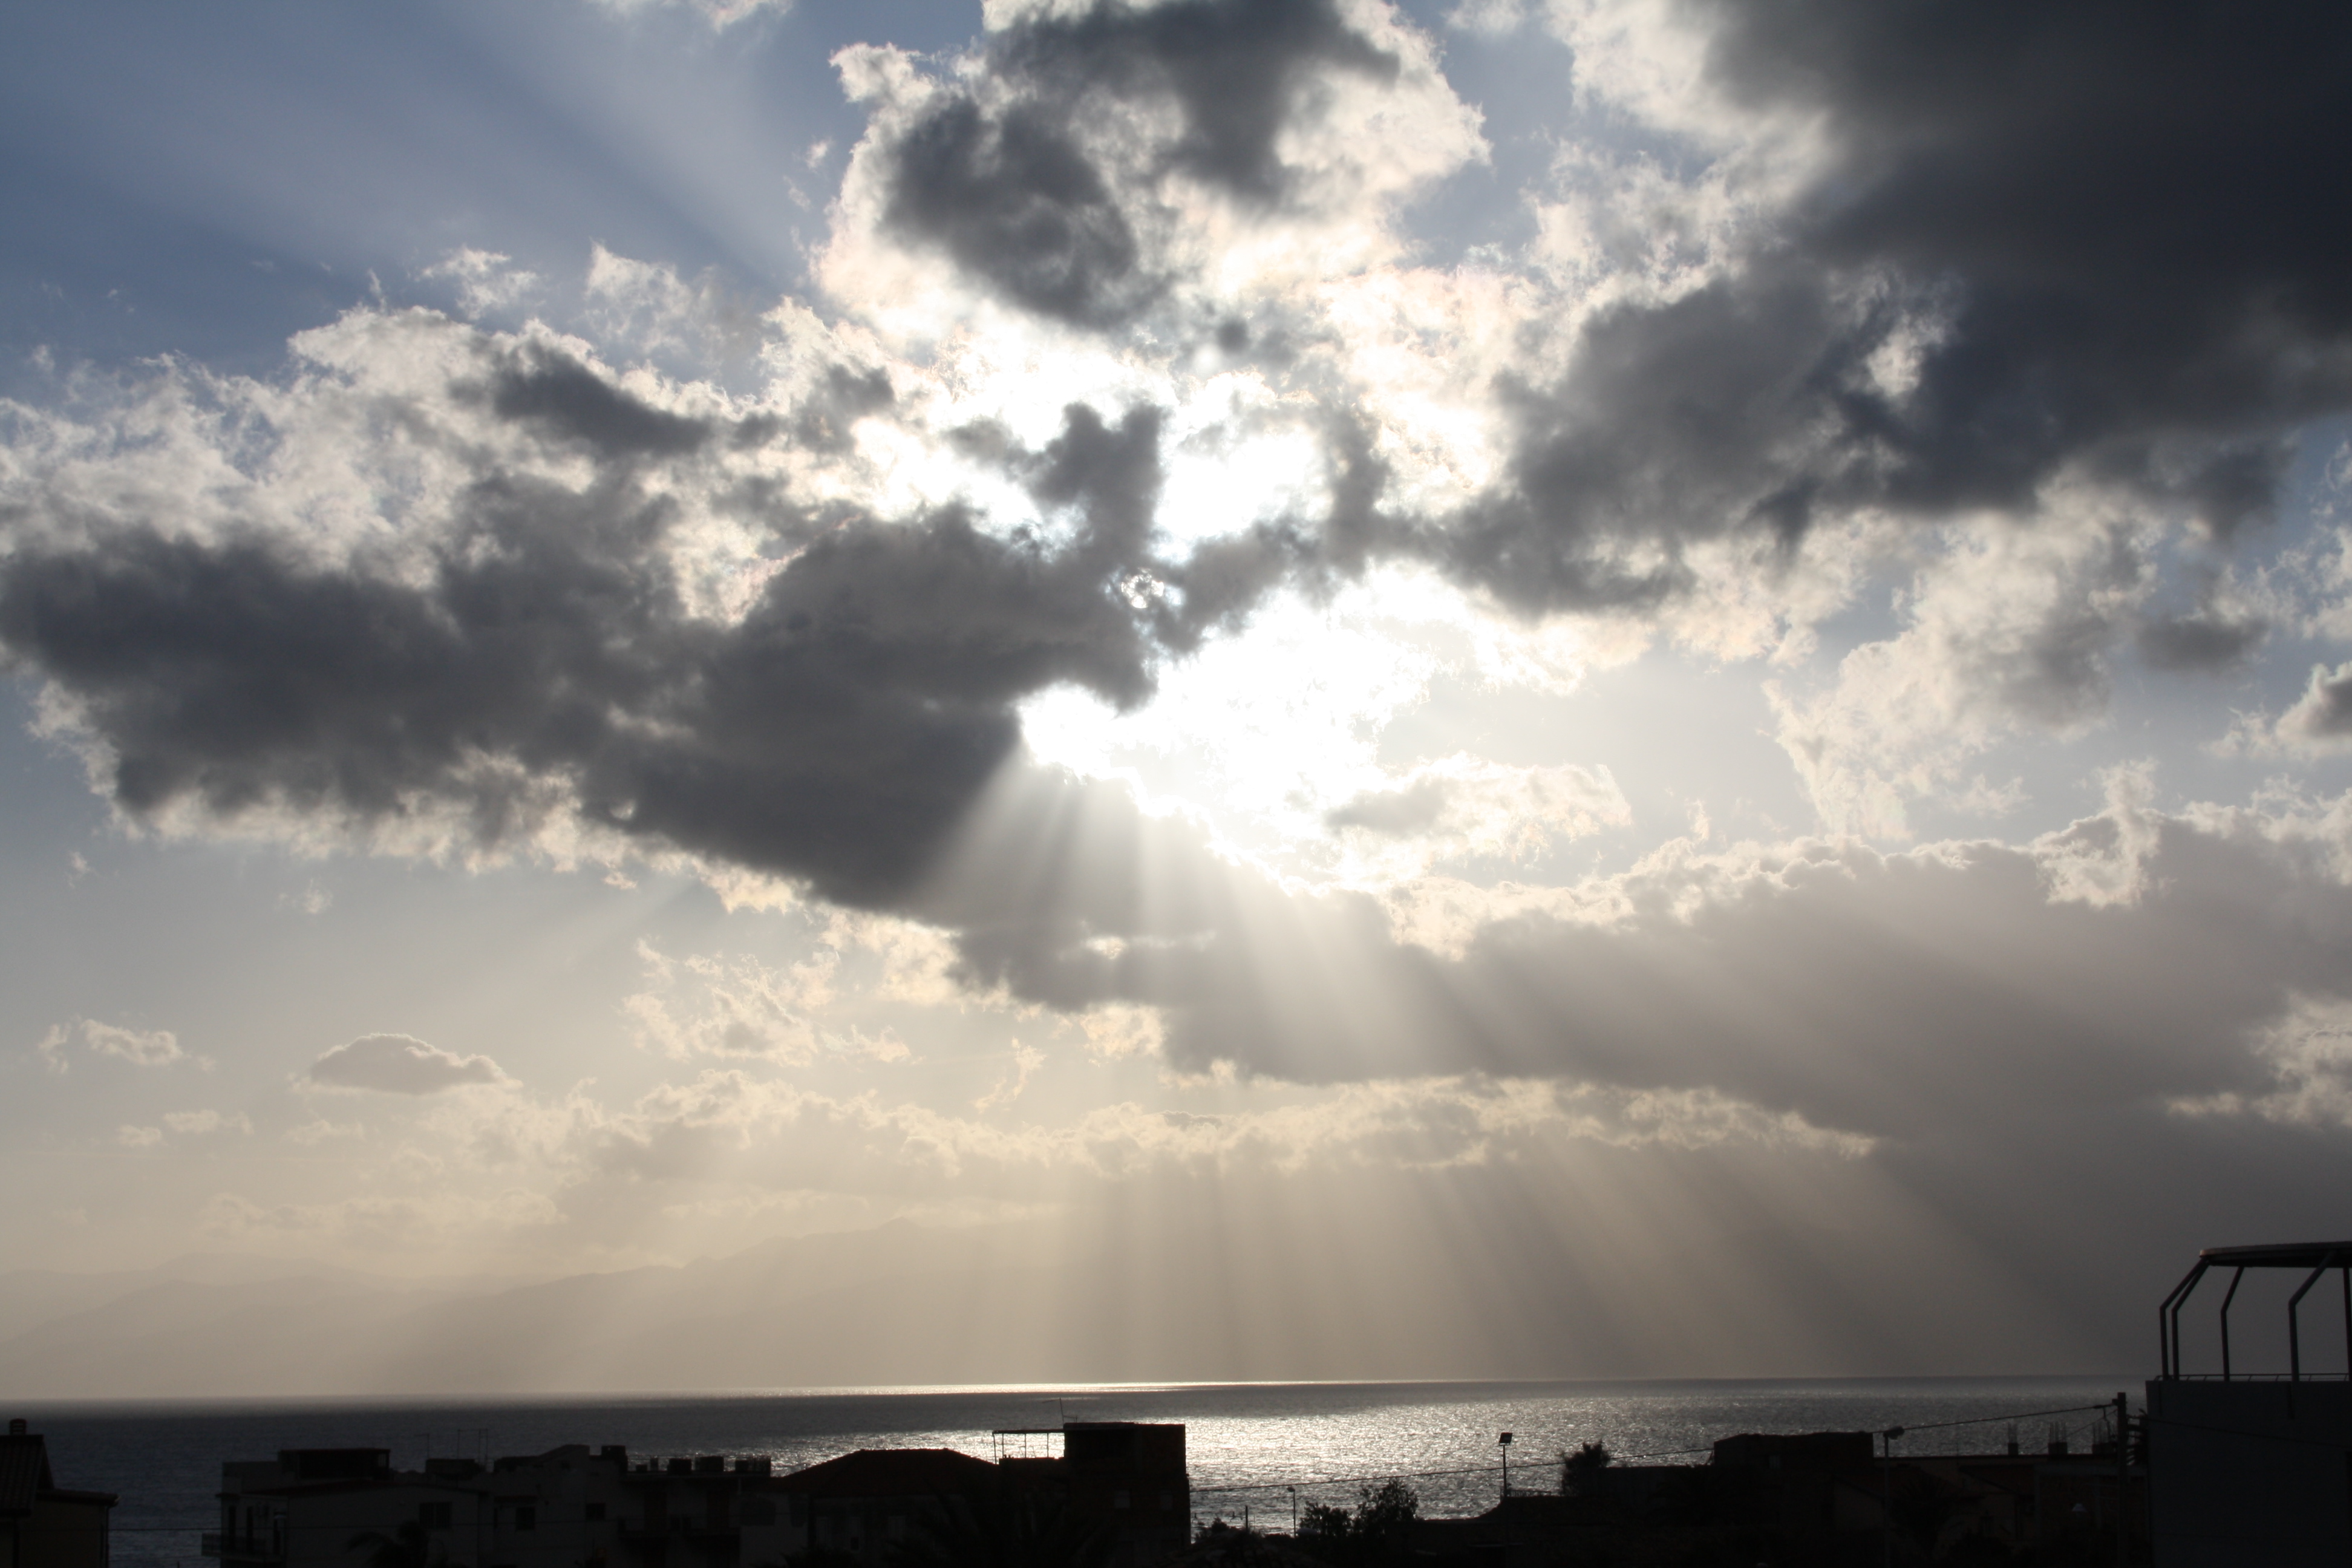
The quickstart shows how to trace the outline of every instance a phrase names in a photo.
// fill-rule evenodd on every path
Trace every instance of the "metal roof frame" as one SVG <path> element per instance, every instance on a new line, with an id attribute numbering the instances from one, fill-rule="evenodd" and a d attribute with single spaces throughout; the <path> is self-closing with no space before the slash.
<path id="1" fill-rule="evenodd" d="M 2228 1311 L 2248 1268 L 2308 1269 L 2307 1277 L 2291 1297 L 2287 1307 L 2291 1383 L 2302 1381 L 2298 1314 L 2301 1301 L 2330 1268 L 2342 1269 L 2347 1330 L 2347 1376 L 2352 1376 L 2352 1240 L 2205 1248 L 2197 1263 L 2158 1304 L 2161 1377 L 2167 1381 L 2183 1377 L 2179 1315 L 2190 1294 L 2209 1271 L 2221 1267 L 2233 1271 L 2219 1311 L 2223 1382 L 2232 1380 Z"/>

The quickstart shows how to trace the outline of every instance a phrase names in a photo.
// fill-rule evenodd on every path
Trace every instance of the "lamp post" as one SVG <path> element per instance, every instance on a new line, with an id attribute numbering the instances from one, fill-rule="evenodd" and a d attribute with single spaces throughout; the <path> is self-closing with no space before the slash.
<path id="1" fill-rule="evenodd" d="M 1508 1465 L 1508 1453 L 1513 1441 L 1513 1434 L 1507 1431 L 1500 1434 L 1498 1440 L 1502 1460 L 1502 1495 L 1506 1500 L 1509 1495 Z"/>
<path id="2" fill-rule="evenodd" d="M 1893 1426 L 1882 1432 L 1882 1531 L 1884 1560 L 1888 1568 L 1892 1568 L 1891 1442 L 1904 1435 L 1905 1429 L 1900 1426 Z"/>

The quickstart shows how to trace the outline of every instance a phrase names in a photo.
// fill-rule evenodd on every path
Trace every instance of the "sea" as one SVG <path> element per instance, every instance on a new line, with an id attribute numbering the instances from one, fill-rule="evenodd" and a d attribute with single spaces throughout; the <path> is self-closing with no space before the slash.
<path id="1" fill-rule="evenodd" d="M 1428 1517 L 1473 1514 L 1490 1507 L 1504 1487 L 1554 1489 L 1560 1453 L 1597 1440 L 1628 1462 L 1700 1463 L 1716 1439 L 1740 1433 L 1903 1429 L 1895 1455 L 2001 1451 L 2012 1436 L 2031 1453 L 2064 1436 L 2078 1451 L 2106 1432 L 2105 1413 L 2119 1391 L 2139 1405 L 2138 1378 L 2110 1376 L 1880 1380 L 1184 1384 L 852 1389 L 488 1401 L 372 1400 L 20 1403 L 6 1409 L 46 1436 L 58 1485 L 117 1492 L 112 1556 L 121 1568 L 199 1568 L 201 1532 L 215 1528 L 220 1464 L 304 1447 L 384 1447 L 402 1468 L 430 1457 L 527 1455 L 571 1443 L 626 1445 L 633 1458 L 766 1456 L 780 1474 L 864 1447 L 949 1447 L 985 1458 L 1058 1453 L 1054 1430 L 1067 1421 L 1130 1420 L 1184 1423 L 1195 1516 L 1282 1529 L 1309 1502 L 1352 1505 L 1361 1489 L 1402 1477 Z"/>

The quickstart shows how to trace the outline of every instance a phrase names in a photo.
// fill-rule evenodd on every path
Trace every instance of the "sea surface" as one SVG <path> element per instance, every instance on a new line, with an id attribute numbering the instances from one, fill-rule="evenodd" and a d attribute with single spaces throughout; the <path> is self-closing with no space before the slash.
<path id="1" fill-rule="evenodd" d="M 1906 1428 L 1895 1454 L 2000 1451 L 2011 1432 L 2032 1452 L 2059 1429 L 2081 1446 L 2104 1431 L 2096 1406 L 2126 1390 L 2139 1406 L 2138 1378 L 1120 1385 L 1065 1388 L 911 1388 L 502 1401 L 33 1402 L 7 1408 L 47 1436 L 58 1485 L 118 1492 L 113 1556 L 128 1568 L 197 1567 L 200 1531 L 217 1527 L 214 1496 L 224 1460 L 266 1458 L 285 1447 L 384 1447 L 403 1468 L 431 1456 L 531 1454 L 568 1443 L 626 1445 L 634 1458 L 688 1455 L 768 1456 L 780 1474 L 863 1447 L 950 1447 L 978 1455 L 1059 1452 L 1047 1429 L 1069 1419 L 1184 1422 L 1196 1515 L 1287 1527 L 1295 1502 L 1352 1503 L 1359 1487 L 1402 1475 L 1430 1516 L 1478 1513 L 1500 1493 L 1506 1430 L 1513 1484 L 1526 1490 L 1555 1487 L 1559 1452 L 1598 1439 L 1622 1459 L 1697 1463 L 1716 1438 L 1742 1433 Z"/>

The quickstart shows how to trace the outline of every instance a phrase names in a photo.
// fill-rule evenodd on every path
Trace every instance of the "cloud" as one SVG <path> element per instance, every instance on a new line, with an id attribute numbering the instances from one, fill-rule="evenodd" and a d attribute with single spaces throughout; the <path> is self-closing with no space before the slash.
<path id="1" fill-rule="evenodd" d="M 52 1026 L 37 1048 L 51 1072 L 61 1073 L 68 1071 L 67 1047 L 77 1035 L 87 1052 L 146 1068 L 167 1067 L 184 1060 L 194 1060 L 200 1066 L 210 1066 L 209 1058 L 193 1056 L 181 1046 L 175 1034 L 168 1030 L 144 1031 L 81 1018 L 68 1025 Z"/>
<path id="2" fill-rule="evenodd" d="M 2314 666 L 2304 696 L 2280 717 L 2275 730 L 2279 739 L 2312 748 L 2333 748 L 2352 738 L 2352 663 L 2331 669 L 2325 666 Z"/>
<path id="3" fill-rule="evenodd" d="M 789 553 L 780 562 L 756 554 L 767 530 L 734 543 L 722 522 L 689 529 L 675 486 L 643 470 L 693 460 L 717 434 L 709 419 L 653 405 L 566 351 L 419 321 L 398 324 L 451 354 L 457 374 L 380 393 L 472 446 L 390 549 L 225 522 L 203 533 L 139 506 L 115 522 L 67 521 L 67 495 L 37 496 L 0 575 L 0 644 L 48 683 L 54 730 L 81 739 L 102 788 L 131 818 L 194 826 L 303 821 L 434 838 L 492 854 L 538 835 L 651 843 L 811 883 L 830 898 L 873 907 L 899 896 L 1018 740 L 1014 700 L 1061 681 L 1129 705 L 1148 694 L 1158 636 L 1181 636 L 1182 613 L 1119 592 L 1149 567 L 1159 423 L 1149 408 L 1111 422 L 1078 405 L 1043 450 L 1008 454 L 1039 504 L 1066 521 L 1059 542 L 990 531 L 961 506 L 888 521 L 853 513 L 805 535 L 788 506 L 770 520 Z M 744 553 L 730 567 L 740 607 L 713 614 L 689 599 L 704 539 Z M 362 376 L 410 372 L 363 344 L 387 321 L 352 320 L 352 340 L 319 342 Z M 280 410 L 289 442 L 339 415 L 326 391 Z M 839 427 L 803 405 L 796 418 L 827 444 Z M 584 489 L 556 472 L 584 458 L 595 467 Z M 750 423 L 755 447 L 791 433 Z M 824 395 L 866 396 L 824 379 Z"/>
<path id="4" fill-rule="evenodd" d="M 1889 856 L 1849 840 L 1701 851 L 1688 843 L 1664 845 L 1631 870 L 1552 888 L 1423 879 L 1383 894 L 1297 895 L 1254 870 L 1187 857 L 1180 827 L 1118 816 L 1116 800 L 1039 778 L 977 814 L 966 846 L 943 869 L 937 895 L 947 909 L 1021 866 L 1025 897 L 992 899 L 992 922 L 953 920 L 969 973 L 1021 998 L 1073 1011 L 1114 1002 L 1161 1010 L 1169 1065 L 1189 1074 L 1231 1067 L 1286 1082 L 1339 1082 L 1472 1071 L 1651 1091 L 1707 1090 L 1825 1129 L 1874 1138 L 1919 1138 L 1957 1124 L 1989 1131 L 2035 1120 L 2053 1106 L 2124 1108 L 2256 1088 L 2271 1078 L 2253 1042 L 2302 998 L 2347 996 L 2339 944 L 2352 938 L 2352 802 L 2275 813 L 2156 810 L 2143 773 L 2122 771 L 2105 810 L 2025 847 L 1960 841 Z M 1052 840 L 1053 822 L 1088 824 L 1076 843 Z M 1132 868 L 1153 867 L 1148 898 Z"/>
<path id="5" fill-rule="evenodd" d="M 595 243 L 584 283 L 586 323 L 606 342 L 629 345 L 640 352 L 692 351 L 716 363 L 746 355 L 757 347 L 761 334 L 758 310 L 714 270 L 688 281 L 672 266 L 625 257 Z"/>
<path id="6" fill-rule="evenodd" d="M 2269 511 L 2294 427 L 2352 401 L 2352 238 L 2293 195 L 2348 174 L 2344 100 L 2331 64 L 2345 47 L 2346 20 L 2282 5 L 2216 35 L 2186 8 L 2154 16 L 2107 4 L 1916 16 L 1841 0 L 1790 0 L 1786 5 L 1690 6 L 1672 27 L 1654 6 L 1561 6 L 1578 43 L 1606 42 L 1580 70 L 1587 84 L 1683 136 L 1701 166 L 1738 161 L 1741 137 L 1804 149 L 1785 191 L 1758 184 L 1738 247 L 1664 299 L 1621 294 L 1576 325 L 1565 374 L 1528 379 L 1511 403 L 1518 426 L 1504 482 L 1422 543 L 1457 572 L 1530 607 L 1649 603 L 1677 589 L 1681 548 L 1728 530 L 1797 541 L 1827 519 L 1871 509 L 1935 520 L 1985 508 L 2031 514 L 2053 481 L 2083 475 L 2190 512 L 2223 537 Z"/>
<path id="7" fill-rule="evenodd" d="M 505 254 L 467 247 L 452 250 L 442 260 L 422 269 L 417 276 L 427 280 L 447 280 L 456 286 L 462 310 L 469 318 L 509 309 L 537 289 L 542 281 L 537 273 L 512 265 L 512 258 Z"/>
<path id="8" fill-rule="evenodd" d="M 2269 1070 L 2271 1082 L 2251 1091 L 2225 1091 L 2204 1097 L 2182 1097 L 2171 1108 L 2182 1116 L 2221 1119 L 2250 1118 L 2290 1126 L 2352 1128 L 2352 1007 L 2337 997 L 2315 998 L 2297 996 L 2284 1016 L 2257 1035 L 2253 1047 Z"/>
<path id="9" fill-rule="evenodd" d="M 1045 1052 L 1025 1045 L 1015 1039 L 1010 1048 L 1013 1069 L 999 1080 L 984 1094 L 972 1102 L 974 1110 L 983 1113 L 1019 1099 L 1032 1077 L 1046 1059 Z"/>
<path id="10" fill-rule="evenodd" d="M 1195 284 L 1231 284 L 1262 268 L 1314 271 L 1310 235 L 1319 230 L 1329 254 L 1362 255 L 1382 248 L 1390 203 L 1483 153 L 1475 121 L 1437 73 L 1429 42 L 1383 7 L 1343 6 L 1335 0 L 1167 0 L 1167 4 L 998 6 L 988 40 L 950 83 L 927 81 L 898 51 L 860 47 L 838 57 L 851 95 L 877 104 L 875 127 L 855 154 L 843 200 L 852 223 L 836 237 L 827 267 L 837 286 L 863 293 L 855 275 L 877 241 L 932 251 L 999 300 L 1053 321 L 1086 328 L 1114 328 Z"/>
<path id="11" fill-rule="evenodd" d="M 2261 643 L 2268 629 L 2261 619 L 2234 620 L 2202 613 L 2192 616 L 2148 621 L 2135 635 L 2140 657 L 2156 668 L 2169 670 L 2225 670 L 2243 665 Z"/>
<path id="12" fill-rule="evenodd" d="M 2023 732 L 2078 736 L 2104 714 L 2110 695 L 2112 658 L 2152 584 L 2146 547 L 2139 534 L 2095 511 L 2087 516 L 2053 517 L 2031 530 L 2002 520 L 1944 530 L 1943 546 L 1914 574 L 1897 635 L 1864 643 L 1843 656 L 1828 688 L 1800 695 L 1779 683 L 1768 689 L 1779 721 L 1778 737 L 1827 828 L 1880 838 L 1908 837 L 1911 805 L 1953 798 L 1971 761 L 1997 742 Z"/>
<path id="13" fill-rule="evenodd" d="M 631 15 L 650 10 L 680 10 L 693 12 L 703 19 L 715 33 L 767 12 L 781 15 L 790 11 L 793 0 L 592 0 L 593 4 L 620 15 Z"/>
<path id="14" fill-rule="evenodd" d="M 185 1135 L 200 1135 L 226 1131 L 250 1134 L 253 1129 L 249 1118 L 243 1113 L 224 1113 L 215 1110 L 205 1109 L 189 1111 L 165 1113 L 162 1121 L 171 1131 Z"/>
<path id="15" fill-rule="evenodd" d="M 1414 851 L 1417 862 L 1485 856 L 1526 863 L 1567 841 L 1631 823 L 1631 810 L 1608 770 L 1572 765 L 1514 768 L 1459 753 L 1412 769 L 1398 783 L 1359 795 L 1327 814 L 1326 822 L 1335 829 L 1351 829 Z"/>
<path id="16" fill-rule="evenodd" d="M 656 408 L 611 385 L 607 380 L 568 354 L 531 343 L 497 374 L 492 384 L 492 407 L 499 417 L 530 424 L 553 437 L 580 441 L 605 458 L 684 456 L 697 450 L 711 434 L 705 423 Z"/>
<path id="17" fill-rule="evenodd" d="M 987 1117 L 1016 1096 L 1043 1055 L 1024 1047 L 1008 1075 L 964 1115 L 863 1095 L 846 1100 L 726 1068 L 649 1092 L 629 1109 L 579 1120 L 566 1146 L 579 1188 L 614 1175 L 662 1183 L 739 1182 L 786 1191 L 828 1180 L 837 1190 L 1016 1197 L 1063 1190 L 1046 1179 L 1073 1175 L 1119 1182 L 1184 1170 L 1233 1176 L 1379 1169 L 1444 1170 L 1501 1163 L 1580 1143 L 1630 1149 L 1772 1148 L 1844 1161 L 1867 1155 L 1872 1141 L 1827 1131 L 1713 1093 L 1631 1093 L 1602 1086 L 1568 1089 L 1546 1081 L 1455 1077 L 1362 1082 L 1291 1095 L 1282 1103 L 1216 1116 L 1160 1111 L 1127 1100 L 1096 1107 L 1060 1125 Z"/>
<path id="18" fill-rule="evenodd" d="M 506 1085 L 511 1082 L 491 1058 L 478 1055 L 461 1057 L 404 1035 L 367 1035 L 324 1052 L 310 1068 L 308 1081 L 331 1089 L 358 1089 L 409 1095 L 427 1095 L 464 1085 Z"/>
<path id="19" fill-rule="evenodd" d="M 703 1056 L 757 1058 L 805 1064 L 824 1049 L 824 1037 L 809 1015 L 831 1000 L 833 981 L 842 961 L 838 948 L 824 948 L 806 961 L 782 972 L 750 957 L 693 956 L 675 963 L 646 943 L 639 946 L 654 987 L 625 998 L 622 1005 L 641 1046 L 677 1058 Z"/>
<path id="20" fill-rule="evenodd" d="M 181 1047 L 175 1036 L 169 1030 L 142 1031 L 84 1020 L 81 1026 L 82 1041 L 90 1051 L 144 1067 L 166 1066 L 185 1058 L 188 1054 Z"/>
<path id="21" fill-rule="evenodd" d="M 1445 16 L 1447 26 L 1476 34 L 1497 36 L 1507 35 L 1524 26 L 1527 20 L 1527 9 L 1524 0 L 1458 0 Z"/>

